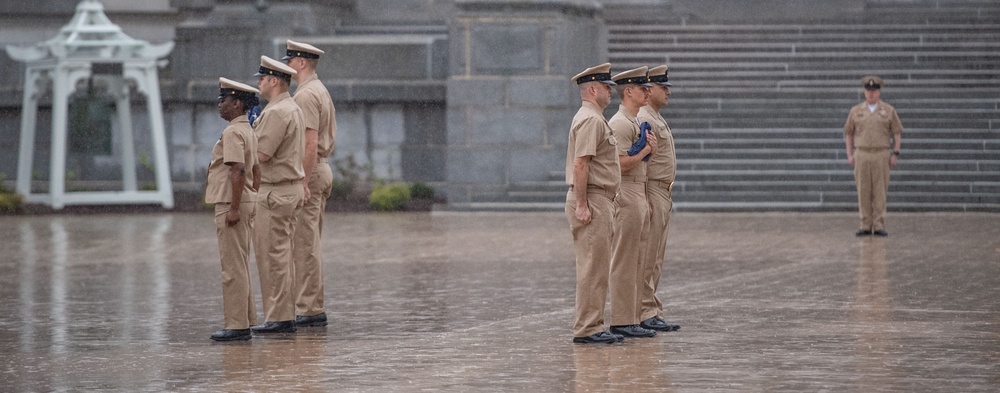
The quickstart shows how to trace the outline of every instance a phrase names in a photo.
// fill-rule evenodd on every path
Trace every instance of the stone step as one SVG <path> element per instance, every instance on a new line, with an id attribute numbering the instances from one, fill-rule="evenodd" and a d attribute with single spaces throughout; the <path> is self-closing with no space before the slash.
<path id="1" fill-rule="evenodd" d="M 675 202 L 673 211 L 682 212 L 833 212 L 837 211 L 844 212 L 857 211 L 857 203 L 781 203 L 715 202 Z M 891 212 L 925 212 L 929 211 L 942 212 L 1000 212 L 1000 205 L 976 204 L 966 204 L 958 203 L 952 204 L 930 203 L 893 203 L 887 205 L 887 210 Z"/>
<path id="2" fill-rule="evenodd" d="M 695 43 L 673 42 L 662 40 L 653 40 L 646 42 L 620 42 L 609 45 L 609 53 L 648 52 L 658 52 L 676 54 L 717 53 L 782 54 L 841 53 L 849 56 L 862 53 L 892 54 L 898 52 L 914 55 L 927 52 L 934 53 L 954 53 L 969 52 L 974 53 L 995 51 L 1000 48 L 1000 44 L 995 41 L 974 41 L 933 43 L 885 42 L 878 41 L 838 42 L 819 41 L 813 42 L 750 42 L 744 41 Z"/>
<path id="3" fill-rule="evenodd" d="M 675 189 L 671 197 L 675 203 L 703 203 L 707 202 L 722 203 L 812 203 L 857 204 L 857 195 L 853 185 L 840 190 L 823 191 L 767 190 L 762 191 L 746 190 L 720 191 L 685 191 Z M 891 190 L 886 198 L 888 204 L 906 203 L 941 204 L 981 204 L 1000 205 L 1000 194 L 990 193 L 948 192 L 914 192 Z M 509 202 L 531 204 L 564 202 L 567 192 L 522 191 L 509 193 L 506 197 L 496 198 L 485 197 L 474 201 L 480 203 L 498 203 Z"/>
<path id="4" fill-rule="evenodd" d="M 674 190 L 679 193 L 684 192 L 743 192 L 747 191 L 764 192 L 810 191 L 819 192 L 842 191 L 852 191 L 856 188 L 853 180 L 848 181 L 826 182 L 790 182 L 768 181 L 751 182 L 741 181 L 705 182 L 677 181 Z M 889 192 L 930 193 L 973 193 L 988 194 L 995 188 L 1000 186 L 1000 182 L 986 183 L 912 181 L 905 182 L 892 180 L 890 182 Z M 538 187 L 535 191 L 542 191 Z"/>
<path id="5" fill-rule="evenodd" d="M 742 159 L 725 160 L 715 159 L 682 159 L 677 162 L 677 171 L 698 171 L 707 170 L 711 171 L 726 170 L 792 170 L 819 171 L 849 169 L 847 161 L 833 161 L 825 159 L 810 159 L 788 160 L 758 159 L 760 160 Z M 995 172 L 1000 179 L 1000 166 L 1000 161 L 996 160 L 983 161 L 969 160 L 930 160 L 908 159 L 899 163 L 896 169 L 903 169 L 911 171 L 957 171 L 980 172 Z"/>
<path id="6" fill-rule="evenodd" d="M 978 34 L 995 33 L 1000 30 L 1000 24 L 979 25 L 972 25 L 963 23 L 949 24 L 879 24 L 875 25 L 861 24 L 835 24 L 831 23 L 815 24 L 695 24 L 684 25 L 652 24 L 643 25 L 608 23 L 608 32 L 611 37 L 617 34 L 643 34 L 682 33 L 716 35 L 729 34 L 737 36 L 746 36 L 756 34 L 797 34 L 805 36 L 813 34 L 855 34 L 867 37 L 884 34 L 907 34 L 920 35 L 964 33 L 969 34 Z"/>
<path id="7" fill-rule="evenodd" d="M 692 116 L 703 117 L 707 115 L 718 115 L 735 116 L 744 118 L 761 117 L 769 118 L 776 117 L 784 117 L 805 118 L 809 117 L 822 118 L 836 115 L 845 117 L 852 105 L 847 105 L 839 107 L 825 107 L 815 106 L 811 107 L 799 106 L 784 107 L 783 110 L 763 110 L 759 106 L 733 107 L 721 109 L 694 109 L 672 108 L 671 113 L 673 118 L 685 116 Z M 977 108 L 912 108 L 895 106 L 901 118 L 914 119 L 930 118 L 939 119 L 943 117 L 961 119 L 996 118 L 1000 119 L 1000 109 L 990 108 L 983 109 Z"/>
<path id="8" fill-rule="evenodd" d="M 782 192 L 760 191 L 704 192 L 674 192 L 671 198 L 677 202 L 788 202 L 841 203 L 848 204 L 857 202 L 857 194 L 854 189 L 842 191 L 819 192 L 807 191 L 786 191 Z M 928 203 L 951 204 L 1000 204 L 1000 195 L 990 194 L 906 192 L 890 192 L 887 196 L 887 203 Z"/>
<path id="9" fill-rule="evenodd" d="M 841 150 L 847 148 L 841 138 L 831 139 L 806 139 L 802 138 L 774 139 L 744 138 L 739 139 L 675 138 L 674 144 L 676 149 L 754 149 L 758 148 L 807 149 L 826 149 Z M 904 136 L 900 145 L 907 149 L 927 150 L 932 149 L 976 151 L 993 151 L 1000 155 L 1000 140 L 952 140 L 908 138 Z"/>
<path id="10" fill-rule="evenodd" d="M 689 65 L 685 63 L 675 63 L 670 66 L 670 74 L 672 78 L 685 81 L 722 79 L 727 80 L 751 80 L 755 79 L 778 80 L 821 80 L 845 82 L 854 82 L 859 80 L 856 70 L 833 69 L 819 70 L 787 69 L 781 68 L 741 69 L 707 69 Z M 996 77 L 999 72 L 994 69 L 902 69 L 898 70 L 867 70 L 868 73 L 880 75 L 890 86 L 896 86 L 897 81 L 961 80 L 987 80 Z M 916 86 L 915 83 L 903 86 Z"/>
<path id="11" fill-rule="evenodd" d="M 695 98 L 686 96 L 673 96 L 666 108 L 661 109 L 661 114 L 669 118 L 670 114 L 676 111 L 697 109 L 722 111 L 731 110 L 748 110 L 755 109 L 759 111 L 762 105 L 786 108 L 825 109 L 831 113 L 835 112 L 846 114 L 848 109 L 861 102 L 850 98 L 828 98 L 794 99 L 775 98 L 771 99 L 743 98 Z M 948 111 L 955 110 L 985 110 L 1000 111 L 1000 99 L 950 99 L 930 100 L 905 97 L 897 97 L 892 99 L 892 103 L 899 112 L 903 113 L 930 110 Z"/>
<path id="12" fill-rule="evenodd" d="M 702 129 L 678 128 L 674 127 L 671 132 L 675 139 L 687 139 L 691 138 L 702 139 L 762 138 L 790 139 L 843 139 L 843 132 L 841 127 L 813 128 L 789 128 L 755 129 L 750 128 L 722 129 L 718 128 L 710 129 Z M 904 131 L 906 139 L 940 139 L 963 140 L 977 139 L 986 140 L 1000 140 L 1000 130 L 966 129 L 913 128 L 906 127 Z M 668 116 L 666 121 L 671 122 L 672 118 Z"/>
<path id="13" fill-rule="evenodd" d="M 685 181 L 708 182 L 715 182 L 736 180 L 741 181 L 786 181 L 790 182 L 809 181 L 853 181 L 853 172 L 848 168 L 841 170 L 809 171 L 781 170 L 715 170 L 693 171 L 678 171 L 676 177 Z M 892 181 L 917 181 L 974 182 L 996 182 L 1000 178 L 1000 174 L 993 172 L 967 171 L 914 171 L 903 169 L 894 169 L 891 175 Z"/>
<path id="14" fill-rule="evenodd" d="M 670 121 L 671 127 L 680 129 L 687 128 L 767 128 L 825 126 L 842 125 L 847 117 L 841 116 L 836 117 L 814 118 L 735 118 L 713 117 L 672 117 Z M 952 125 L 958 128 L 977 128 L 986 130 L 995 129 L 1000 129 L 1000 118 L 966 119 L 911 119 L 903 119 L 904 127 L 935 128 L 940 128 Z"/>
<path id="15" fill-rule="evenodd" d="M 786 203 L 780 202 L 760 203 L 738 202 L 675 202 L 673 208 L 675 212 L 848 212 L 857 210 L 857 203 Z M 565 210 L 565 201 L 561 202 L 533 203 L 501 202 L 463 203 L 451 203 L 446 206 L 448 211 L 471 211 L 494 212 L 523 211 L 537 211 L 560 212 Z M 894 203 L 888 205 L 887 210 L 891 212 L 923 212 L 930 211 L 953 212 L 1000 212 L 1000 204 L 991 205 L 987 204 L 965 204 L 959 203 L 951 204 L 929 203 Z"/>
<path id="16" fill-rule="evenodd" d="M 855 33 L 851 32 L 831 33 L 763 33 L 725 34 L 683 31 L 667 32 L 648 32 L 636 33 L 621 31 L 619 26 L 609 27 L 610 32 L 608 41 L 610 46 L 616 46 L 624 44 L 658 43 L 681 44 L 698 44 L 717 43 L 721 44 L 738 43 L 854 43 L 863 42 L 871 37 L 871 33 Z M 997 42 L 1000 38 L 1000 26 L 996 29 L 989 29 L 978 32 L 968 32 L 964 30 L 949 33 L 939 32 L 935 33 L 889 32 L 878 33 L 879 43 L 884 44 L 890 43 L 931 45 L 974 42 Z"/>
<path id="17" fill-rule="evenodd" d="M 842 149 L 811 149 L 793 148 L 777 149 L 773 148 L 745 149 L 676 149 L 675 153 L 680 163 L 689 159 L 700 159 L 704 160 L 715 159 L 760 159 L 783 160 L 806 159 L 820 159 L 837 160 L 841 162 L 846 162 L 846 152 Z M 1000 154 L 995 151 L 988 151 L 984 150 L 976 151 L 932 149 L 912 149 L 904 143 L 902 151 L 902 156 L 904 161 L 917 160 L 995 160 Z"/>
<path id="18" fill-rule="evenodd" d="M 765 101 L 775 99 L 793 100 L 797 99 L 808 100 L 835 99 L 848 100 L 852 102 L 847 108 L 864 100 L 861 90 L 856 86 L 848 86 L 832 88 L 822 90 L 797 87 L 773 88 L 755 88 L 739 86 L 713 87 L 693 87 L 683 86 L 680 81 L 672 79 L 673 83 L 671 101 L 678 101 L 689 99 L 710 99 L 723 100 L 736 99 Z M 959 100 L 966 99 L 977 101 L 996 99 L 996 89 L 992 89 L 973 87 L 958 89 L 943 87 L 938 89 L 922 88 L 909 88 L 901 90 L 885 90 L 882 95 L 882 99 L 890 103 L 897 99 L 912 99 L 934 97 L 944 100 Z M 618 101 L 617 96 L 613 96 L 614 103 Z M 609 109 L 618 108 L 616 104 Z"/>

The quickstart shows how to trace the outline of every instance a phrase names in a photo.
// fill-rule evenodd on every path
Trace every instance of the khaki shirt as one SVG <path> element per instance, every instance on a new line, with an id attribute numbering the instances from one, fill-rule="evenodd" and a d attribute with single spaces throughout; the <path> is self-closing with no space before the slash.
<path id="1" fill-rule="evenodd" d="M 575 158 L 580 157 L 592 156 L 589 163 L 587 185 L 617 191 L 620 183 L 620 167 L 617 155 L 617 142 L 609 126 L 602 113 L 594 104 L 584 101 L 581 107 L 573 118 L 568 140 L 566 166 L 566 182 L 569 186 L 574 184 L 573 162 Z"/>
<path id="2" fill-rule="evenodd" d="M 252 167 L 258 163 L 257 154 L 257 139 L 248 121 L 247 115 L 243 115 L 233 119 L 224 130 L 219 140 L 215 145 L 212 152 L 212 159 L 208 168 L 205 203 L 228 203 L 232 202 L 231 182 L 229 176 L 231 164 L 240 163 L 245 164 L 244 188 L 240 203 L 256 202 L 256 193 L 252 188 Z"/>
<path id="3" fill-rule="evenodd" d="M 618 156 L 628 156 L 628 151 L 635 142 L 639 139 L 640 135 L 639 125 L 636 116 L 628 112 L 625 107 L 620 105 L 618 112 L 609 120 L 609 124 L 618 142 Z M 634 177 L 635 181 L 646 181 L 646 162 L 640 162 L 640 164 L 622 174 L 623 177 L 629 176 Z"/>
<path id="4" fill-rule="evenodd" d="M 655 133 L 658 141 L 657 150 L 652 156 L 647 163 L 647 175 L 648 179 L 669 182 L 674 182 L 676 171 L 676 160 L 675 155 L 674 142 L 670 128 L 665 119 L 661 116 L 659 112 L 647 105 L 640 108 L 638 116 L 640 125 L 643 122 L 648 122 L 652 127 L 651 132 Z"/>
<path id="5" fill-rule="evenodd" d="M 324 158 L 333 154 L 335 141 L 336 128 L 335 109 L 329 92 L 315 74 L 300 84 L 292 98 L 302 111 L 304 120 L 305 128 L 310 128 L 318 131 L 317 153 L 320 158 Z"/>
<path id="6" fill-rule="evenodd" d="M 874 112 L 870 112 L 867 103 L 863 102 L 852 107 L 844 126 L 845 135 L 854 135 L 854 148 L 881 149 L 890 148 L 890 139 L 901 134 L 902 126 L 895 108 L 880 99 Z"/>
<path id="7" fill-rule="evenodd" d="M 270 160 L 260 163 L 261 183 L 275 183 L 294 180 L 300 180 L 304 178 L 302 159 L 305 144 L 304 131 L 304 120 L 300 109 L 287 92 L 281 94 L 262 111 L 254 126 L 258 141 L 258 151 L 271 156 Z"/>

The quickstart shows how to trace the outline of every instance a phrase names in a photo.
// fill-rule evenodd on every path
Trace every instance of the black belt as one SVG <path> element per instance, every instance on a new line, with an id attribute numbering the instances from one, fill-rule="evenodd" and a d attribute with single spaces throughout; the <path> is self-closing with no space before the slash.
<path id="1" fill-rule="evenodd" d="M 262 185 L 273 187 L 289 185 L 300 184 L 300 179 L 296 179 L 292 180 L 287 180 L 276 182 L 261 182 L 261 186 Z"/>

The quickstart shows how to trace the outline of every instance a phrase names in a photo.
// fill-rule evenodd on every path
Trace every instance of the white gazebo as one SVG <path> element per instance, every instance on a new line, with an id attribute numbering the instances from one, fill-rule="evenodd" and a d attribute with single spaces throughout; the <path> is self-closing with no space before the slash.
<path id="1" fill-rule="evenodd" d="M 74 17 L 54 38 L 27 48 L 10 46 L 5 49 L 11 57 L 26 64 L 16 191 L 25 196 L 27 202 L 48 204 L 57 209 L 70 205 L 159 203 L 166 208 L 174 207 L 157 70 L 167 60 L 160 60 L 173 49 L 173 42 L 154 45 L 128 36 L 104 14 L 102 4 L 96 0 L 83 0 L 78 4 Z M 114 98 L 120 129 L 120 148 L 122 159 L 123 191 L 77 192 L 67 193 L 65 189 L 69 100 L 79 81 L 89 79 L 103 81 Z M 145 95 L 153 145 L 153 161 L 156 183 L 156 191 L 142 191 L 137 188 L 136 158 L 132 124 L 129 81 L 133 81 L 138 92 Z M 52 105 L 50 185 L 48 194 L 31 194 L 31 184 L 33 156 L 39 100 L 51 88 Z"/>

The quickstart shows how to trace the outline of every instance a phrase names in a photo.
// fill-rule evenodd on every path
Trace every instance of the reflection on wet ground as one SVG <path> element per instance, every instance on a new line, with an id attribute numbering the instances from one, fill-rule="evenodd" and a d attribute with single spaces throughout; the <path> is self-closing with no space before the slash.
<path id="1" fill-rule="evenodd" d="M 854 214 L 674 214 L 661 292 L 668 306 L 668 320 L 682 324 L 683 330 L 613 345 L 573 345 L 570 340 L 575 272 L 567 222 L 562 214 L 477 214 L 473 213 L 331 214 L 326 219 L 325 267 L 330 326 L 233 343 L 212 343 L 207 337 L 222 324 L 219 262 L 211 214 L 0 217 L 0 379 L 3 391 L 302 391 L 569 391 L 573 392 L 686 391 L 937 391 L 996 392 L 1000 385 L 1000 214 L 892 214 L 889 238 L 856 238 Z"/>

